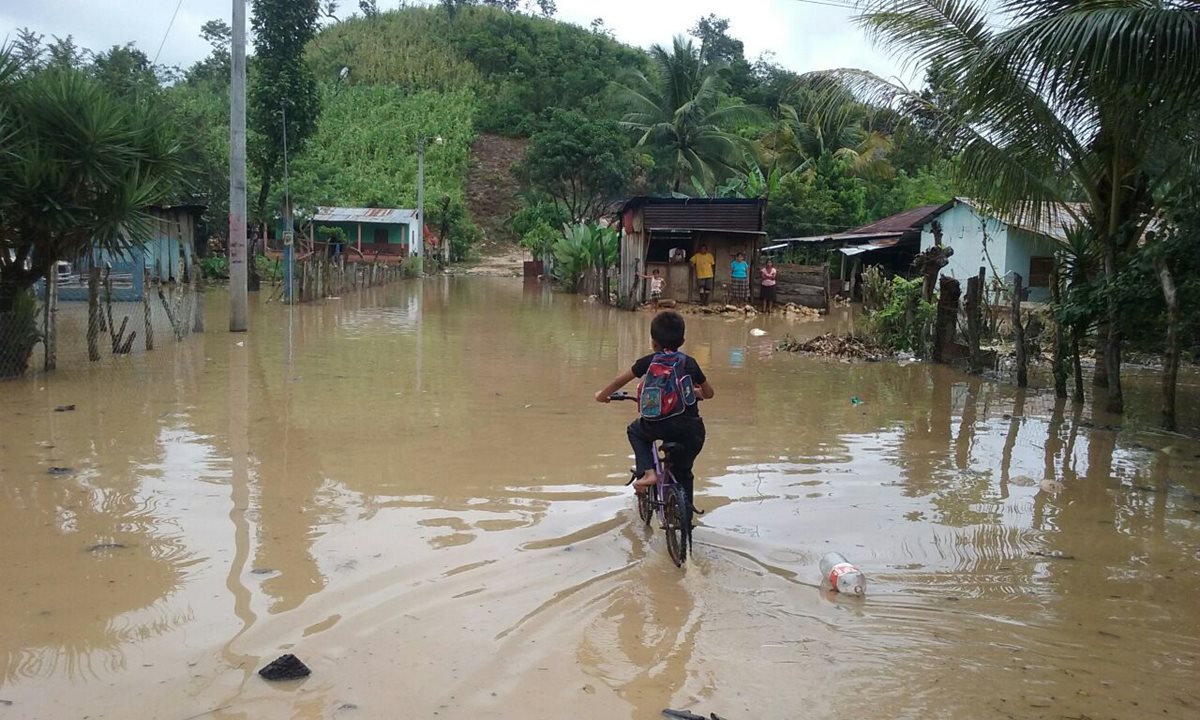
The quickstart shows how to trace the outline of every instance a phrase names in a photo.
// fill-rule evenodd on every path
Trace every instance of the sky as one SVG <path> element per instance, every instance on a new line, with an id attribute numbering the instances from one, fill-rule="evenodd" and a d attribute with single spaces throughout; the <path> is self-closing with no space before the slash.
<path id="1" fill-rule="evenodd" d="M 557 18 L 585 26 L 599 16 L 621 41 L 644 48 L 655 42 L 669 45 L 672 35 L 686 32 L 699 18 L 710 13 L 730 19 L 730 34 L 744 42 L 747 57 L 752 60 L 764 53 L 773 54 L 775 61 L 797 72 L 845 67 L 867 69 L 888 77 L 897 76 L 912 81 L 886 53 L 873 47 L 854 22 L 848 0 L 639 0 L 557 0 Z M 230 19 L 232 0 L 0 0 L 0 39 L 15 37 L 16 28 L 27 27 L 47 37 L 71 35 L 79 46 L 95 50 L 131 42 L 160 64 L 186 67 L 207 55 L 209 48 L 199 36 L 199 27 L 210 18 Z M 341 14 L 357 10 L 357 0 L 341 0 Z M 381 10 L 397 7 L 401 0 L 378 0 Z"/>

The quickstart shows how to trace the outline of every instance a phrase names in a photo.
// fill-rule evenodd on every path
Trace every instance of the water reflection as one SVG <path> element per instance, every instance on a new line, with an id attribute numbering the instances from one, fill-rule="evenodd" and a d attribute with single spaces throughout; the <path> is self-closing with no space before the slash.
<path id="1" fill-rule="evenodd" d="M 983 708 L 1022 716 L 1127 714 L 1185 707 L 1200 640 L 1192 598 L 1200 588 L 1200 470 L 1194 441 L 1140 430 L 1139 400 L 1120 430 L 1090 408 L 931 366 L 832 362 L 770 352 L 773 339 L 848 327 L 854 316 L 841 310 L 822 323 L 689 317 L 688 345 L 719 393 L 703 410 L 711 437 L 698 463 L 698 503 L 705 508 L 694 560 L 682 574 L 666 560 L 661 533 L 645 533 L 633 519 L 625 489 L 627 408 L 589 403 L 590 392 L 648 350 L 649 313 L 619 312 L 518 282 L 429 278 L 303 307 L 258 306 L 247 337 L 211 333 L 97 374 L 82 372 L 0 387 L 0 573 L 0 687 L 32 716 L 63 697 L 55 712 L 128 714 L 132 694 L 154 679 L 146 704 L 176 718 L 219 708 L 224 717 L 331 717 L 346 703 L 386 716 L 402 674 L 416 714 L 560 717 L 564 708 L 584 717 L 646 717 L 671 704 L 748 717 L 822 711 L 822 697 L 862 697 L 837 710 L 871 716 L 967 716 Z M 830 602 L 816 591 L 816 559 L 828 549 L 842 550 L 870 574 L 866 602 Z M 261 688 L 252 670 L 283 651 L 297 651 L 318 670 L 304 691 Z M 46 475 L 50 464 L 76 468 L 68 478 Z M 207 306 L 215 318 L 227 311 L 216 294 Z M 76 413 L 50 412 L 72 402 Z"/>

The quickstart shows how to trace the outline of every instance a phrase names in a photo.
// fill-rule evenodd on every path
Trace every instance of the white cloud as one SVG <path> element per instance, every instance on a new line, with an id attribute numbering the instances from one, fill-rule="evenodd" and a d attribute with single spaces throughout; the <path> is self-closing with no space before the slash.
<path id="1" fill-rule="evenodd" d="M 643 48 L 655 43 L 668 44 L 674 34 L 683 34 L 701 17 L 711 13 L 730 19 L 730 34 L 742 40 L 751 59 L 763 53 L 773 53 L 779 63 L 798 72 L 839 67 L 859 67 L 887 75 L 898 74 L 898 65 L 870 44 L 863 32 L 852 22 L 853 11 L 806 0 L 741 0 L 735 4 L 713 0 L 605 0 L 557 0 L 559 19 L 585 26 L 600 16 L 620 40 Z M 177 0 L 37 0 L 0 0 L 0 36 L 14 36 L 16 28 L 28 27 L 47 36 L 73 35 L 77 44 L 94 50 L 132 42 L 152 58 L 163 40 Z M 199 36 L 199 28 L 207 19 L 231 17 L 231 0 L 183 0 L 159 57 L 160 64 L 187 66 L 208 54 L 208 47 Z M 341 0 L 342 11 L 347 14 L 358 8 L 355 0 Z M 400 0 L 385 0 L 380 7 L 396 7 Z M 827 0 L 836 6 L 845 0 Z"/>

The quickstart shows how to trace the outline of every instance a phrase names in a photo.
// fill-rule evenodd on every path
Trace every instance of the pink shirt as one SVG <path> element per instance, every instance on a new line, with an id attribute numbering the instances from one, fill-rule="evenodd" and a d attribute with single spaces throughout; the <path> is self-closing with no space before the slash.
<path id="1" fill-rule="evenodd" d="M 778 269 L 774 267 L 770 268 L 764 267 L 760 269 L 761 279 L 761 284 L 764 286 L 774 286 L 776 283 L 776 278 Z"/>

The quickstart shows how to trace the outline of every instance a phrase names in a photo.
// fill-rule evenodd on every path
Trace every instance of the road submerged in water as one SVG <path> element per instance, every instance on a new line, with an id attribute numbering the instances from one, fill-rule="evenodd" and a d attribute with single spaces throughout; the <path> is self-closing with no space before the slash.
<path id="1" fill-rule="evenodd" d="M 1200 442 L 1153 431 L 1155 377 L 1131 373 L 1126 425 L 1052 397 L 925 364 L 846 363 L 773 352 L 779 337 L 849 329 L 846 314 L 817 322 L 689 317 L 687 350 L 706 369 L 718 396 L 703 407 L 710 439 L 697 465 L 697 504 L 705 510 L 687 567 L 679 571 L 667 557 L 662 534 L 642 528 L 627 487 L 629 407 L 591 403 L 591 393 L 647 349 L 650 314 L 620 312 L 502 278 L 429 278 L 304 307 L 255 306 L 249 335 L 220 332 L 227 307 L 220 290 L 209 294 L 209 332 L 153 353 L 0 385 L 0 718 L 512 718 L 645 719 L 670 706 L 740 720 L 775 718 L 1200 718 Z M 818 558 L 829 549 L 845 553 L 870 577 L 866 599 L 841 598 L 818 588 Z M 270 685 L 255 671 L 283 653 L 295 653 L 314 671 L 303 681 Z M 1198 403 L 1181 401 L 1189 428 L 1200 426 Z M 1190 375 L 1181 392 L 1200 396 Z"/>

